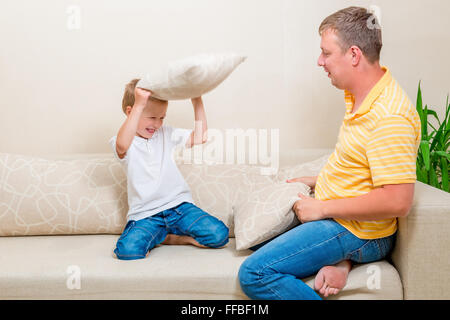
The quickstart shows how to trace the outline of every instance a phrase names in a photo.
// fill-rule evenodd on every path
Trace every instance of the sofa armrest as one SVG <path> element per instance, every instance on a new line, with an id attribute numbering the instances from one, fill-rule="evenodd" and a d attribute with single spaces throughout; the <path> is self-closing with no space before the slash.
<path id="1" fill-rule="evenodd" d="M 404 299 L 450 299 L 450 194 L 420 182 L 416 182 L 415 189 L 414 202 L 408 217 L 398 219 L 399 225 L 396 244 L 392 254 L 392 260 L 400 275 L 402 281 L 404 293 Z"/>

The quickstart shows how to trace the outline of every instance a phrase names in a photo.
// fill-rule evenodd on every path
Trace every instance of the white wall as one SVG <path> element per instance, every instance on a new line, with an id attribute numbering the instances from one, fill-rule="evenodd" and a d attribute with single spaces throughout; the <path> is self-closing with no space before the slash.
<path id="1" fill-rule="evenodd" d="M 351 5 L 375 5 L 381 8 L 384 44 L 381 63 L 387 66 L 415 103 L 418 83 L 421 79 L 425 102 L 435 107 L 443 115 L 446 97 L 450 90 L 450 19 L 450 0 L 349 1 L 343 0 L 136 0 L 132 1 L 108 0 L 18 0 L 3 0 L 0 4 L 0 152 L 31 154 L 58 154 L 111 152 L 107 142 L 117 131 L 125 117 L 120 109 L 123 87 L 132 78 L 142 76 L 157 65 L 198 53 L 232 51 L 247 54 L 248 58 L 223 84 L 204 98 L 210 128 L 226 129 L 231 128 L 280 129 L 280 147 L 282 151 L 297 148 L 332 148 L 345 110 L 342 92 L 332 86 L 322 69 L 317 66 L 320 38 L 317 31 L 321 21 L 331 13 Z M 179 127 L 193 127 L 193 113 L 189 101 L 170 102 L 167 123 Z M 72 4 L 81 9 L 80 29 L 70 30 L 66 24 L 73 15 L 66 11 Z"/>

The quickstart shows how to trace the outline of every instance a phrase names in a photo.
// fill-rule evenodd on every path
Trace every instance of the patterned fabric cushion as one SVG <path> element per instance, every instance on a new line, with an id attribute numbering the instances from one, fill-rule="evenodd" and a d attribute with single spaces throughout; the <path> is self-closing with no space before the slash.
<path id="1" fill-rule="evenodd" d="M 126 177 L 119 163 L 111 157 L 65 160 L 53 160 L 35 157 L 9 154 L 0 154 L 0 236 L 38 235 L 61 234 L 94 234 L 105 233 L 120 234 L 124 225 L 128 208 L 126 192 Z"/>
<path id="2" fill-rule="evenodd" d="M 283 233 L 299 224 L 299 221 L 292 209 L 294 203 L 299 199 L 298 192 L 310 196 L 310 188 L 306 185 L 302 183 L 287 183 L 286 180 L 290 178 L 297 178 L 303 176 L 310 176 L 317 175 L 325 164 L 329 156 L 327 155 L 316 160 L 298 165 L 285 167 L 281 169 L 271 182 L 260 176 L 254 174 L 248 176 L 253 180 L 250 184 L 252 187 L 245 200 L 237 204 L 234 214 L 236 245 L 236 250 L 244 250 L 261 243 Z"/>

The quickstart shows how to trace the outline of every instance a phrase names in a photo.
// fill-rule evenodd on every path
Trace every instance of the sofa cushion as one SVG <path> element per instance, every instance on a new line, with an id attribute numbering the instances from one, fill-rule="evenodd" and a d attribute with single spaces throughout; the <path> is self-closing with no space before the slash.
<path id="1" fill-rule="evenodd" d="M 330 155 L 326 154 L 315 159 L 314 160 L 302 162 L 295 165 L 291 165 L 283 166 L 279 171 L 277 177 L 277 181 L 286 181 L 287 179 L 298 178 L 304 176 L 317 176 L 320 172 L 320 170 L 324 167 L 327 162 Z"/>
<path id="2" fill-rule="evenodd" d="M 202 54 L 174 61 L 159 70 L 155 70 L 144 77 L 138 82 L 136 86 L 142 88 L 147 89 L 152 91 L 154 97 L 164 100 L 174 100 L 187 99 L 201 96 L 215 88 L 228 77 L 235 68 L 247 58 L 247 57 L 232 53 L 227 53 L 223 54 Z"/>
<path id="3" fill-rule="evenodd" d="M 111 157 L 105 156 L 56 160 L 37 157 L 8 154 L 0 154 L 0 236 L 22 235 L 109 233 L 118 234 L 122 231 L 125 221 L 126 213 L 128 209 L 126 191 L 126 178 L 120 164 Z"/>
<path id="4" fill-rule="evenodd" d="M 233 238 L 224 249 L 202 249 L 192 246 L 159 246 L 153 249 L 146 259 L 128 261 L 115 258 L 112 252 L 119 235 L 72 235 L 66 236 L 0 237 L 0 252 L 9 252 L 0 256 L 0 299 L 247 299 L 240 287 L 237 276 L 240 265 L 252 251 L 236 251 Z M 402 299 L 402 286 L 397 272 L 386 260 L 374 263 L 354 266 L 349 275 L 348 282 L 342 292 L 332 299 Z M 311 287 L 313 282 L 313 276 L 306 280 Z"/>
<path id="5" fill-rule="evenodd" d="M 299 221 L 292 209 L 295 202 L 299 199 L 298 192 L 309 196 L 310 189 L 307 185 L 300 183 L 275 182 L 270 184 L 262 185 L 254 190 L 246 196 L 246 200 L 237 205 L 234 213 L 236 246 L 237 250 L 244 250 L 261 243 L 282 233 L 299 224 Z"/>
<path id="6" fill-rule="evenodd" d="M 79 234 L 121 234 L 125 225 L 128 208 L 126 184 L 126 176 L 122 168 L 111 154 L 56 156 L 40 157 L 6 154 L 0 154 L 0 236 Z M 230 236 L 234 237 L 233 224 L 233 206 L 250 190 L 253 179 L 246 178 L 248 174 L 260 172 L 258 168 L 245 165 L 216 165 L 212 166 L 185 164 L 178 158 L 177 163 L 191 190 L 195 204 L 222 221 L 230 228 Z"/>
<path id="7" fill-rule="evenodd" d="M 203 210 L 216 217 L 226 224 L 229 229 L 230 238 L 235 236 L 233 217 L 236 205 L 246 200 L 249 192 L 254 188 L 257 183 L 261 184 L 263 182 L 267 184 L 274 183 L 274 177 L 261 175 L 259 168 L 254 166 L 233 164 L 202 165 L 188 164 L 178 161 L 178 167 L 190 188 L 195 204 Z"/>
<path id="8" fill-rule="evenodd" d="M 246 200 L 236 204 L 234 216 L 234 230 L 237 248 L 239 250 L 247 249 L 284 232 L 297 225 L 299 222 L 292 210 L 292 206 L 298 198 L 298 193 L 302 193 L 306 195 L 310 195 L 310 188 L 302 183 L 286 183 L 286 179 L 307 176 L 318 175 L 321 169 L 328 161 L 329 153 L 314 160 L 294 165 L 288 165 L 281 168 L 276 176 L 270 177 L 272 181 L 268 180 L 264 181 L 256 174 L 248 175 L 249 179 L 253 180 L 251 184 L 252 188 L 246 196 Z"/>

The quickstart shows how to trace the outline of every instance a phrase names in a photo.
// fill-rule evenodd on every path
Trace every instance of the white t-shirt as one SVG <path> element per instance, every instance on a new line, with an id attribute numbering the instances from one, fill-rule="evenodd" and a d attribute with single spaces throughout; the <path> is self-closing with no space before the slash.
<path id="1" fill-rule="evenodd" d="M 127 220 L 140 220 L 160 212 L 164 210 L 172 208 L 184 202 L 194 203 L 189 187 L 180 172 L 173 158 L 173 152 L 175 147 L 179 145 L 185 145 L 192 131 L 185 129 L 175 129 L 166 125 L 162 125 L 153 135 L 150 139 L 147 139 L 135 136 L 123 159 L 119 159 L 116 149 L 116 142 L 117 136 L 112 137 L 109 141 L 113 150 L 115 157 L 122 164 L 127 175 L 127 187 L 129 211 L 128 210 Z"/>

